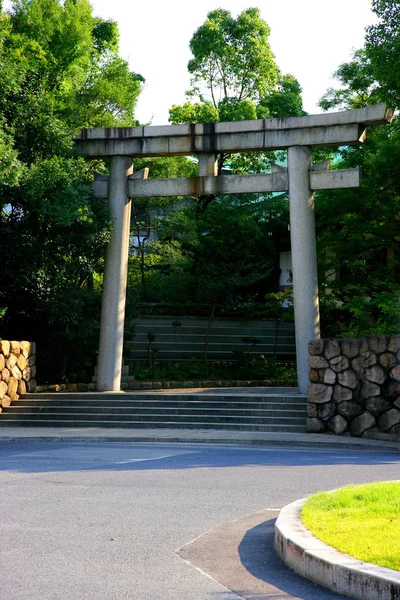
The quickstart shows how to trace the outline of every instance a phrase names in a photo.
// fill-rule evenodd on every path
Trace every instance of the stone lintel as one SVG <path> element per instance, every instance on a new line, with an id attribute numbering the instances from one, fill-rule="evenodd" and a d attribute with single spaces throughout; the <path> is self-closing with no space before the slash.
<path id="1" fill-rule="evenodd" d="M 82 139 L 77 139 L 75 149 L 78 154 L 89 156 L 103 157 L 116 155 L 134 157 L 168 156 L 177 155 L 197 155 L 201 153 L 230 153 L 285 149 L 291 146 L 299 146 L 322 147 L 344 145 L 356 145 L 363 142 L 365 138 L 365 126 L 357 124 L 349 124 L 289 129 L 263 130 L 259 131 L 218 133 L 214 131 L 203 134 L 170 135 L 150 136 L 127 136 L 121 135 L 118 139 L 114 136 Z M 93 130 L 87 130 L 88 135 Z"/>
<path id="2" fill-rule="evenodd" d="M 128 196 L 132 198 L 137 197 L 154 197 L 161 196 L 165 197 L 182 196 L 215 195 L 250 193 L 277 192 L 283 192 L 288 190 L 288 182 L 287 169 L 281 171 L 265 174 L 214 176 L 208 176 L 187 178 L 157 179 L 143 179 L 133 176 L 128 177 Z M 360 181 L 359 168 L 345 170 L 321 171 L 310 171 L 310 189 L 334 189 L 348 187 L 358 187 Z M 93 187 L 94 195 L 98 198 L 108 198 L 108 181 L 103 179 L 94 181 Z"/>
<path id="3" fill-rule="evenodd" d="M 318 171 L 311 170 L 310 175 L 310 186 L 312 190 L 349 188 L 360 187 L 360 171 L 358 167 L 355 168 L 339 170 L 325 171 Z"/>
<path id="4" fill-rule="evenodd" d="M 228 134 L 252 132 L 262 132 L 280 130 L 302 129 L 313 127 L 329 127 L 338 125 L 361 124 L 365 126 L 389 123 L 393 117 L 393 111 L 387 108 L 385 104 L 378 105 L 332 113 L 327 113 L 298 117 L 276 118 L 243 121 L 196 124 L 167 125 L 163 126 L 148 126 L 83 129 L 74 139 L 83 141 L 98 140 L 117 140 L 121 141 L 136 138 L 198 136 L 208 136 L 216 134 Z"/>

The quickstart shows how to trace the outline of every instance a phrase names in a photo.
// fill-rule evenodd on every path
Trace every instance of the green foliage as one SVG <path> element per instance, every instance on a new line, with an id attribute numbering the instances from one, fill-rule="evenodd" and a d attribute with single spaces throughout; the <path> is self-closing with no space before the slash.
<path id="1" fill-rule="evenodd" d="M 399 299 L 400 285 L 399 271 L 400 249 L 400 124 L 397 117 L 390 126 L 369 128 L 366 142 L 359 148 L 341 148 L 334 161 L 335 168 L 361 167 L 362 183 L 360 189 L 319 192 L 316 196 L 322 322 L 325 336 L 360 336 L 368 334 L 398 332 L 400 321 Z M 399 82 L 394 74 L 400 58 L 399 9 L 398 3 L 387 0 L 373 1 L 373 8 L 381 23 L 368 28 L 365 47 L 354 53 L 353 60 L 340 66 L 335 75 L 342 87 L 338 90 L 329 90 L 320 103 L 322 108 L 355 108 L 371 105 L 381 100 L 398 107 Z M 389 59 L 393 72 L 389 69 Z"/>
<path id="2" fill-rule="evenodd" d="M 131 371 L 137 380 L 164 381 L 219 380 L 253 380 L 262 381 L 269 380 L 271 384 L 294 385 L 296 381 L 296 369 L 294 364 L 281 362 L 273 356 L 256 355 L 238 365 L 237 359 L 230 362 L 212 362 L 206 363 L 193 360 L 182 363 L 168 364 L 163 367 L 159 364 L 151 368 L 143 367 L 136 367 Z"/>
<path id="3" fill-rule="evenodd" d="M 100 298 L 100 284 L 105 246 L 109 238 L 110 227 L 106 205 L 92 197 L 91 186 L 95 165 L 71 156 L 74 132 L 85 126 L 133 125 L 134 109 L 143 78 L 129 71 L 127 63 L 118 56 L 118 31 L 115 23 L 93 17 L 88 0 L 16 0 L 7 14 L 0 10 L 0 209 L 0 251 L 2 255 L 0 279 L 0 307 L 6 311 L 1 323 L 5 334 L 35 340 L 40 346 L 41 361 L 38 370 L 43 378 L 59 379 L 75 370 L 78 362 L 90 370 L 97 347 Z M 45 371 L 45 365 L 54 372 Z"/>
<path id="4" fill-rule="evenodd" d="M 400 48 L 400 6 L 398 0 L 373 0 L 372 4 L 373 10 L 379 19 L 378 24 L 367 27 L 366 46 L 366 51 L 371 64 L 375 79 L 379 82 L 381 95 L 394 108 L 400 108 L 400 68 L 399 64 Z"/>

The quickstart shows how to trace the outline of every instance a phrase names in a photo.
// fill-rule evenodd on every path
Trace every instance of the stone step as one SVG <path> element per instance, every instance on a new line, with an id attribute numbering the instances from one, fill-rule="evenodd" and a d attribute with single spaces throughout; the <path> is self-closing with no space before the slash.
<path id="1" fill-rule="evenodd" d="M 156 428 L 179 429 L 225 430 L 240 431 L 286 432 L 296 433 L 301 432 L 305 433 L 306 429 L 305 425 L 277 424 L 271 424 L 267 425 L 239 423 L 234 424 L 228 423 L 218 423 L 200 422 L 196 423 L 171 421 L 167 423 L 156 421 L 125 421 L 117 423 L 114 421 L 95 421 L 79 420 L 71 421 L 47 419 L 40 420 L 40 423 L 29 419 L 4 421 L 0 418 L 0 425 L 19 427 L 23 426 L 27 427 L 38 426 L 42 427 L 107 428 L 141 428 L 152 429 Z"/>
<path id="2" fill-rule="evenodd" d="M 148 421 L 167 423 L 173 421 L 179 422 L 184 421 L 192 423 L 224 423 L 228 424 L 243 423 L 270 424 L 287 424 L 300 425 L 305 424 L 305 416 L 294 417 L 278 416 L 254 416 L 247 414 L 234 415 L 228 414 L 215 415 L 213 414 L 204 414 L 196 415 L 191 413 L 187 414 L 161 413 L 155 415 L 154 413 L 131 414 L 127 413 L 111 413 L 107 412 L 103 413 L 95 412 L 63 413 L 58 411 L 54 411 L 45 415 L 49 418 L 57 420 L 62 419 L 67 422 L 80 419 L 90 422 L 94 420 L 99 421 L 112 421 L 118 426 L 124 422 L 132 420 L 139 422 Z M 28 419 L 34 421 L 39 422 L 43 419 L 43 415 L 40 411 L 36 412 L 19 410 L 7 410 L 2 413 L 1 420 L 2 423 L 11 420 L 15 421 Z"/>
<path id="3" fill-rule="evenodd" d="M 255 410 L 290 411 L 306 411 L 306 403 L 282 402 L 264 401 L 266 402 L 240 401 L 231 401 L 225 400 L 219 401 L 197 400 L 143 400 L 127 401 L 119 400 L 101 401 L 88 399 L 79 401 L 80 400 L 47 399 L 43 400 L 39 399 L 33 400 L 20 399 L 13 401 L 11 408 L 27 407 L 46 410 L 44 409 L 63 408 L 74 409 L 82 407 L 92 408 L 106 408 L 112 410 L 128 408 L 133 410 L 140 409 L 159 409 L 164 408 L 188 410 L 213 410 L 217 409 L 234 410 Z"/>
<path id="4" fill-rule="evenodd" d="M 274 401 L 306 403 L 306 395 L 298 393 L 296 388 L 277 388 L 265 388 L 266 392 L 260 392 L 258 388 L 246 388 L 246 392 L 237 391 L 231 387 L 229 392 L 220 389 L 210 388 L 210 390 L 189 392 L 183 388 L 182 391 L 170 391 L 166 390 L 156 391 L 152 390 L 146 391 L 106 392 L 86 392 L 76 393 L 72 392 L 36 393 L 22 394 L 20 399 L 28 400 L 32 400 L 36 399 L 40 400 L 51 399 L 75 400 L 114 401 L 121 400 L 125 401 L 130 400 L 134 401 L 139 400 L 181 400 L 190 401 L 195 400 L 218 401 L 224 400 L 229 401 L 241 401 L 246 402 L 248 398 L 252 402 Z"/>
<path id="5" fill-rule="evenodd" d="M 217 407 L 169 406 L 164 405 L 159 407 L 150 406 L 133 406 L 129 407 L 113 406 L 94 407 L 85 405 L 77 406 L 73 406 L 67 405 L 63 406 L 43 405 L 41 404 L 36 406 L 18 405 L 13 405 L 3 411 L 2 418 L 7 419 L 8 414 L 13 414 L 17 416 L 21 414 L 47 415 L 54 414 L 96 414 L 119 415 L 123 416 L 130 415 L 152 415 L 155 417 L 167 415 L 189 415 L 226 416 L 272 417 L 276 418 L 287 417 L 293 417 L 306 418 L 306 409 L 294 409 L 290 410 L 281 408 L 276 409 L 260 408 L 247 408 L 241 407 L 237 408 Z"/>

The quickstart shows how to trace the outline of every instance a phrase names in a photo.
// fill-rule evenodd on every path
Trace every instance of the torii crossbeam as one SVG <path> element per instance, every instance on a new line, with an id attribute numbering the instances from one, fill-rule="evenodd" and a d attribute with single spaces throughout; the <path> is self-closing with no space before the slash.
<path id="1" fill-rule="evenodd" d="M 110 158 L 110 175 L 108 179 L 103 177 L 94 182 L 94 194 L 100 198 L 108 198 L 114 227 L 107 252 L 103 289 L 97 387 L 98 391 L 119 391 L 121 378 L 130 218 L 130 199 L 136 197 L 215 195 L 278 191 L 289 191 L 290 221 L 298 378 L 299 393 L 306 393 L 308 381 L 308 341 L 320 336 L 314 205 L 313 190 L 355 187 L 360 185 L 359 169 L 328 171 L 328 164 L 312 165 L 311 154 L 313 147 L 319 147 L 361 144 L 365 139 L 366 127 L 389 123 L 394 113 L 383 104 L 375 106 L 335 113 L 298 117 L 206 124 L 83 129 L 75 141 L 76 152 L 89 157 Z M 222 153 L 261 151 L 288 149 L 288 168 L 273 167 L 273 173 L 241 176 L 217 176 L 217 154 Z M 132 159 L 136 157 L 194 155 L 199 157 L 199 176 L 185 179 L 147 179 L 147 170 L 132 174 Z"/>

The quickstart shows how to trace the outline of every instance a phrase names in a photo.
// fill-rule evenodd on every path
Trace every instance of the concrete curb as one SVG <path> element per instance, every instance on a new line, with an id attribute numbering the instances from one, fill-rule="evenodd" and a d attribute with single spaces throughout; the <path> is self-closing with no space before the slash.
<path id="1" fill-rule="evenodd" d="M 136 437 L 120 435 L 119 436 L 107 435 L 70 435 L 35 435 L 29 436 L 25 435 L 0 435 L 0 443 L 32 442 L 55 443 L 103 443 L 108 442 L 131 443 L 169 443 L 202 444 L 216 444 L 281 447 L 323 449 L 338 449 L 347 450 L 387 452 L 398 452 L 400 449 L 396 446 L 363 445 L 354 443 L 322 442 L 295 440 L 228 438 L 230 437 L 218 438 L 206 437 L 202 438 L 173 436 L 150 436 Z"/>
<path id="2" fill-rule="evenodd" d="M 303 524 L 300 518 L 301 508 L 306 499 L 301 499 L 283 508 L 275 524 L 275 547 L 282 560 L 298 574 L 338 593 L 362 600 L 400 600 L 400 573 L 386 568 L 363 562 L 338 551 L 315 538 Z"/>

